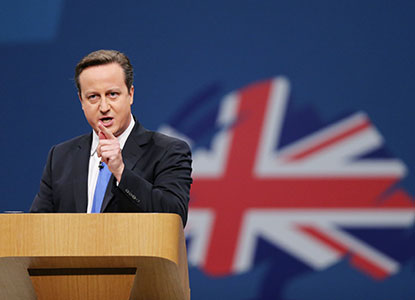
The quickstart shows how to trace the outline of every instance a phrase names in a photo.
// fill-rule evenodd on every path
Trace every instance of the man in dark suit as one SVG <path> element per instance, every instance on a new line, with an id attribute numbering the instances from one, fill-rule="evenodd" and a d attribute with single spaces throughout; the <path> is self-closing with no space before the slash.
<path id="1" fill-rule="evenodd" d="M 76 67 L 75 77 L 79 98 L 86 118 L 93 130 L 92 134 L 83 135 L 55 146 L 50 150 L 41 181 L 39 191 L 34 200 L 30 212 L 37 213 L 60 212 L 64 213 L 107 212 L 161 212 L 176 213 L 180 215 L 185 226 L 187 218 L 189 195 L 191 181 L 191 155 L 188 145 L 183 141 L 145 129 L 131 114 L 134 93 L 133 78 L 133 69 L 127 57 L 118 51 L 108 50 L 100 50 L 91 53 L 82 59 Z M 98 191 L 103 184 L 102 192 Z"/>

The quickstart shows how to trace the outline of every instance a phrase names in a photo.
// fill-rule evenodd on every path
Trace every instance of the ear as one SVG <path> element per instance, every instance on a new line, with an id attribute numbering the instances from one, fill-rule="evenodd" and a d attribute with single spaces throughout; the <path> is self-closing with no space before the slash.
<path id="1" fill-rule="evenodd" d="M 82 110 L 84 110 L 84 106 L 83 103 L 84 103 L 82 99 L 81 93 L 79 91 L 78 94 L 78 98 L 81 104 Z"/>
<path id="2" fill-rule="evenodd" d="M 131 86 L 129 93 L 130 99 L 130 105 L 134 104 L 133 103 L 134 95 L 134 86 Z"/>

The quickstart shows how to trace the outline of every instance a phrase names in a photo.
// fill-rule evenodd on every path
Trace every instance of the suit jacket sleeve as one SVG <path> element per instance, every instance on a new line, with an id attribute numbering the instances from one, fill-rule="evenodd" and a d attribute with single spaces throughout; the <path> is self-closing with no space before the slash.
<path id="1" fill-rule="evenodd" d="M 45 213 L 54 212 L 53 192 L 52 187 L 51 169 L 52 161 L 53 154 L 55 147 L 52 147 L 48 155 L 47 162 L 44 168 L 40 184 L 39 191 L 35 197 L 35 198 L 30 209 L 30 213 L 36 213 L 40 212 Z"/>
<path id="2" fill-rule="evenodd" d="M 144 160 L 146 167 L 140 166 L 140 162 L 131 169 L 126 166 L 122 175 L 119 185 L 115 187 L 114 193 L 119 203 L 117 210 L 144 212 L 159 212 L 176 213 L 180 215 L 185 226 L 187 219 L 190 186 L 192 182 L 191 175 L 191 155 L 189 147 L 185 142 L 176 139 L 168 138 L 170 142 L 166 145 L 162 144 L 165 148 L 158 146 L 151 147 L 154 149 L 159 149 L 143 159 L 142 164 Z"/>

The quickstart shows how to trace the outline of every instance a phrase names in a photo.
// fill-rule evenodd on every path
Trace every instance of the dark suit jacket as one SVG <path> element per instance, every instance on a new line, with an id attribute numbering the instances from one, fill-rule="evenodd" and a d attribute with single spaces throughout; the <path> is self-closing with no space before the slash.
<path id="1" fill-rule="evenodd" d="M 180 215 L 185 226 L 187 218 L 189 195 L 191 181 L 191 155 L 188 145 L 183 141 L 158 133 L 147 130 L 137 121 L 126 142 L 122 151 L 125 168 L 118 186 L 112 175 L 102 204 L 101 212 L 159 212 L 176 213 Z M 41 181 L 39 191 L 32 204 L 30 212 L 35 213 L 85 213 L 87 209 L 87 199 L 88 171 L 92 133 L 78 137 L 55 146 L 50 150 Z"/>

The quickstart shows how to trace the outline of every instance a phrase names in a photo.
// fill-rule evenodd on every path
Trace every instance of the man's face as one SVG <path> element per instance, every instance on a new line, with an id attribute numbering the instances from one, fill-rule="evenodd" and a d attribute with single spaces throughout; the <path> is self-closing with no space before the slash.
<path id="1" fill-rule="evenodd" d="M 124 72 L 121 66 L 117 63 L 105 64 L 107 65 L 92 66 L 87 68 L 82 71 L 79 77 L 79 81 L 81 90 L 80 95 L 80 99 L 85 116 L 91 127 L 98 133 L 98 122 L 102 122 L 104 126 L 110 130 L 116 136 L 122 134 L 129 124 L 131 117 L 131 104 L 133 103 L 134 87 L 132 87 L 129 92 L 124 79 Z"/>

